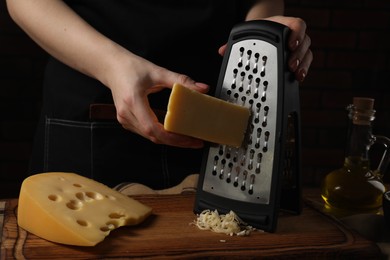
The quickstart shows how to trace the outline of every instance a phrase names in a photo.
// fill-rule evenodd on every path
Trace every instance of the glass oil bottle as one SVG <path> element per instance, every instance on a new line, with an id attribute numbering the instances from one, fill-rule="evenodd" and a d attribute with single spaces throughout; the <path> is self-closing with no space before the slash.
<path id="1" fill-rule="evenodd" d="M 390 139 L 383 136 L 376 136 L 372 134 L 372 122 L 375 118 L 374 99 L 355 97 L 352 104 L 347 107 L 349 120 L 346 151 L 344 163 L 343 167 L 329 173 L 325 178 L 322 184 L 321 191 L 321 195 L 325 203 L 325 210 L 329 213 L 337 217 L 341 217 L 361 213 L 378 213 L 382 205 L 382 196 L 385 191 L 385 187 L 382 181 L 383 176 L 389 163 L 390 156 L 389 152 L 390 148 Z M 378 143 L 383 145 L 385 149 L 381 162 L 376 170 L 370 170 L 369 150 L 374 143 Z"/>

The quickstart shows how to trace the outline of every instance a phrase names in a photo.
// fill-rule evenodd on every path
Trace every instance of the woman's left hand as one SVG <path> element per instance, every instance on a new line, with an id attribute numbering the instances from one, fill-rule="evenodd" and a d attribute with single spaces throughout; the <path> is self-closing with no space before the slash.
<path id="1" fill-rule="evenodd" d="M 287 26 L 291 29 L 291 33 L 289 39 L 288 44 L 291 54 L 288 61 L 288 65 L 290 69 L 295 75 L 296 79 L 300 82 L 304 80 L 308 73 L 311 64 L 313 59 L 313 55 L 310 49 L 311 41 L 310 37 L 306 33 L 306 29 L 307 27 L 305 21 L 300 18 L 281 16 L 274 16 L 263 19 L 280 23 Z M 226 48 L 226 44 L 219 49 L 219 53 L 223 55 Z"/>

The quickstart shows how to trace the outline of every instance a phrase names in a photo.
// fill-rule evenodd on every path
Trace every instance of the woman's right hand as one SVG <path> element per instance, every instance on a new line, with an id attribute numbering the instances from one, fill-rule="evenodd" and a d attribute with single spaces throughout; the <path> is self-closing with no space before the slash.
<path id="1" fill-rule="evenodd" d="M 61 0 L 7 0 L 8 11 L 16 23 L 38 44 L 52 56 L 76 70 L 100 81 L 111 90 L 117 111 L 117 118 L 123 127 L 140 135 L 156 143 L 182 147 L 201 147 L 203 142 L 197 139 L 164 131 L 163 125 L 159 123 L 148 102 L 147 96 L 164 88 L 171 88 L 176 82 L 201 92 L 207 92 L 208 85 L 197 83 L 187 76 L 167 70 L 133 54 L 100 33 L 87 23 Z"/>
<path id="2" fill-rule="evenodd" d="M 194 148 L 199 148 L 203 146 L 203 141 L 187 136 L 167 132 L 157 118 L 150 106 L 148 100 L 148 95 L 158 92 L 165 88 L 171 88 L 176 83 L 203 93 L 208 92 L 208 85 L 196 82 L 188 76 L 170 71 L 152 63 L 123 49 L 123 53 L 119 55 L 115 60 L 116 64 L 111 67 L 107 81 L 107 86 L 111 89 L 117 113 L 117 118 L 124 128 L 140 135 L 150 140 L 155 143 L 181 147 Z"/>

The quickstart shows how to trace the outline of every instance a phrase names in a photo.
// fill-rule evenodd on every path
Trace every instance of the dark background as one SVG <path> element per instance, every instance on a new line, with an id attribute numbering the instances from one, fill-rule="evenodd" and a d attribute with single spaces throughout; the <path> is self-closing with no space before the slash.
<path id="1" fill-rule="evenodd" d="M 375 98 L 376 119 L 374 125 L 374 134 L 390 136 L 390 85 L 389 81 L 390 71 L 390 0 L 286 0 L 286 15 L 301 17 L 308 23 L 308 33 L 312 40 L 312 50 L 314 54 L 314 60 L 307 78 L 301 86 L 302 142 L 303 182 L 305 186 L 317 187 L 326 173 L 341 166 L 344 158 L 345 137 L 347 124 L 345 107 L 352 102 L 353 96 L 362 96 Z M 32 140 L 41 105 L 41 93 L 42 77 L 46 58 L 46 54 L 15 25 L 8 15 L 4 0 L 0 0 L 0 176 L 0 198 L 17 197 L 21 182 L 25 177 L 32 146 Z M 374 166 L 378 157 L 373 152 Z"/>

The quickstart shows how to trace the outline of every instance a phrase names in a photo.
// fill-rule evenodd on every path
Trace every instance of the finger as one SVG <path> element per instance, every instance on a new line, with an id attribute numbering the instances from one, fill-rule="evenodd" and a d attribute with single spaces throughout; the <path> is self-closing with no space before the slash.
<path id="1" fill-rule="evenodd" d="M 153 142 L 159 144 L 164 144 L 172 146 L 187 148 L 199 148 L 203 147 L 204 143 L 202 140 L 195 138 L 183 135 L 172 133 L 165 130 L 163 125 L 158 121 L 157 117 L 149 106 L 149 103 L 145 102 L 144 106 L 140 106 L 137 117 L 142 117 L 139 121 L 143 127 L 143 131 L 146 137 Z"/>
<path id="2" fill-rule="evenodd" d="M 147 98 L 142 102 L 137 102 L 134 107 L 133 111 L 131 111 L 131 116 L 133 124 L 133 128 L 136 127 L 136 132 L 153 142 L 157 144 L 163 144 L 180 147 L 193 148 L 199 148 L 203 146 L 203 141 L 190 137 L 182 135 L 171 133 L 165 130 L 162 124 L 158 121 L 157 117 L 153 111 L 150 107 Z"/>
<path id="3" fill-rule="evenodd" d="M 204 93 L 208 92 L 209 88 L 210 87 L 206 84 L 198 82 L 196 82 L 191 78 L 189 76 L 182 74 L 178 74 L 176 72 L 174 76 L 173 74 L 173 78 L 175 78 L 175 83 L 178 83 L 188 88 Z"/>
<path id="4" fill-rule="evenodd" d="M 156 136 L 161 142 L 159 142 L 167 145 L 185 148 L 202 148 L 204 145 L 204 141 L 203 141 L 199 139 L 183 135 L 170 132 L 166 131 L 163 126 L 162 124 L 159 124 L 157 129 Z"/>
<path id="5" fill-rule="evenodd" d="M 176 83 L 180 84 L 188 88 L 198 91 L 202 93 L 207 93 L 209 89 L 208 85 L 204 83 L 197 82 L 190 77 L 186 75 L 178 73 L 173 72 L 168 70 L 162 69 L 160 73 L 156 79 L 157 83 L 158 81 L 162 84 L 169 88 L 173 88 L 171 87 Z"/>
<path id="6" fill-rule="evenodd" d="M 279 16 L 274 16 L 266 19 L 269 20 L 277 22 L 285 25 L 291 29 L 291 32 L 289 38 L 289 46 L 290 50 L 294 51 L 302 42 L 305 37 L 307 27 L 305 21 L 300 18 L 291 17 Z"/>
<path id="7" fill-rule="evenodd" d="M 172 146 L 182 147 L 187 148 L 199 148 L 203 147 L 203 141 L 198 139 L 183 135 L 172 133 L 165 130 L 162 124 L 158 121 L 156 116 L 152 110 L 148 105 L 145 105 L 136 110 L 136 114 L 141 130 L 142 135 L 153 142 L 157 144 L 164 144 Z"/>
<path id="8" fill-rule="evenodd" d="M 307 75 L 311 64 L 313 59 L 313 55 L 310 49 L 306 52 L 306 53 L 303 59 L 295 73 L 296 77 L 298 81 L 303 82 Z"/>
<path id="9" fill-rule="evenodd" d="M 290 50 L 294 51 L 295 50 L 301 45 L 305 38 L 306 34 L 306 28 L 307 28 L 306 24 L 302 19 L 298 18 L 295 18 L 290 20 L 287 24 L 287 26 L 291 29 L 291 33 L 289 37 L 289 46 Z"/>
<path id="10" fill-rule="evenodd" d="M 291 53 L 289 60 L 289 67 L 292 72 L 295 72 L 298 68 L 300 64 L 304 58 L 309 49 L 310 45 L 311 45 L 311 41 L 310 37 L 306 35 L 303 41 L 298 47 L 296 50 Z"/>
<path id="11" fill-rule="evenodd" d="M 120 109 L 122 110 L 117 109 L 117 118 L 118 122 L 122 125 L 123 128 L 130 131 L 140 135 L 148 139 L 150 137 L 146 135 L 143 130 L 142 123 L 139 122 L 139 116 L 130 109 L 132 108 L 127 107 L 124 109 Z"/>
<path id="12" fill-rule="evenodd" d="M 227 44 L 226 44 L 222 46 L 218 49 L 218 53 L 222 56 L 225 54 L 227 46 Z"/>
<path id="13" fill-rule="evenodd" d="M 136 92 L 136 95 L 132 98 L 127 99 L 127 101 L 117 105 L 116 103 L 117 118 L 119 122 L 124 128 L 140 135 L 150 140 L 154 139 L 153 138 L 153 124 L 158 121 L 157 117 L 154 113 L 150 107 L 149 102 L 147 96 L 141 93 Z"/>
<path id="14" fill-rule="evenodd" d="M 147 97 L 144 97 L 137 100 L 133 107 L 132 112 L 134 120 L 132 121 L 134 125 L 137 129 L 137 132 L 141 135 L 155 143 L 160 143 L 160 140 L 156 136 L 156 130 L 158 122 L 157 116 L 152 110 L 149 104 Z"/>

